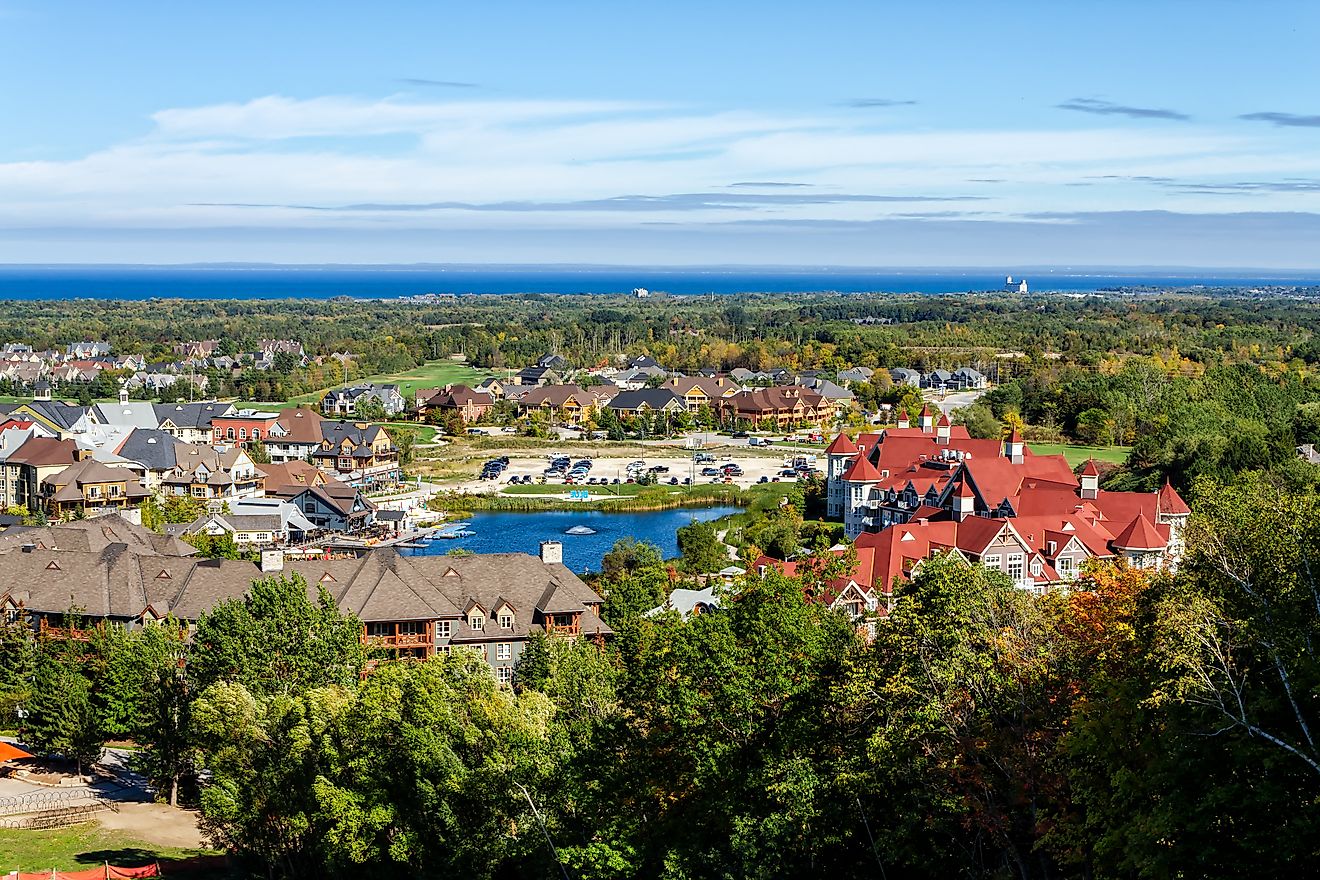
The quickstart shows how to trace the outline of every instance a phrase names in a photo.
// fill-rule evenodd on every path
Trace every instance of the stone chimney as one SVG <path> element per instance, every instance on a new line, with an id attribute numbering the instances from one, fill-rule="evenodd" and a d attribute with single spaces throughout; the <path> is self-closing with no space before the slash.
<path id="1" fill-rule="evenodd" d="M 284 554 L 282 550 L 274 549 L 276 550 L 262 550 L 260 560 L 260 570 L 264 573 L 281 572 L 284 568 Z"/>
<path id="2" fill-rule="evenodd" d="M 562 564 L 563 560 L 562 555 L 562 543 L 558 541 L 542 541 L 540 544 L 540 551 L 539 555 L 542 562 L 546 564 Z"/>

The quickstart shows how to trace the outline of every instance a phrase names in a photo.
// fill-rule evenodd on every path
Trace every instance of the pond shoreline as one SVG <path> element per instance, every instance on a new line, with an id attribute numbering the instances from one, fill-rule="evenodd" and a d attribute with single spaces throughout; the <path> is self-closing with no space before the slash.
<path id="1" fill-rule="evenodd" d="M 723 486 L 697 489 L 689 492 L 658 494 L 643 493 L 627 496 L 593 496 L 585 500 L 571 500 L 567 498 L 529 495 L 519 496 L 496 494 L 475 495 L 451 493 L 433 497 L 430 503 L 432 509 L 444 511 L 449 519 L 462 519 L 464 513 L 477 511 L 498 512 L 564 512 L 569 511 L 638 512 L 660 511 L 692 507 L 729 506 L 746 507 L 751 504 L 752 494 L 743 489 Z"/>

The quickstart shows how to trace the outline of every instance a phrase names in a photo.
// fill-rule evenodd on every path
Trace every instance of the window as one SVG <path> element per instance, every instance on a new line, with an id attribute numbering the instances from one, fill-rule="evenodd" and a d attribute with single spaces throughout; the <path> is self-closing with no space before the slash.
<path id="1" fill-rule="evenodd" d="M 984 556 L 983 563 L 987 568 L 1000 568 L 1002 556 L 996 554 Z"/>
<path id="2" fill-rule="evenodd" d="M 247 429 L 244 427 L 240 427 L 239 432 L 239 440 L 247 440 Z"/>
<path id="3" fill-rule="evenodd" d="M 472 630 L 477 631 L 483 631 L 485 622 L 484 615 L 478 614 L 473 614 L 469 616 L 469 625 Z"/>
<path id="4" fill-rule="evenodd" d="M 497 680 L 502 684 L 509 684 L 512 679 L 512 667 L 508 666 L 501 666 L 496 668 Z"/>
<path id="5" fill-rule="evenodd" d="M 398 630 L 399 634 L 404 635 L 421 636 L 426 634 L 426 623 L 419 621 L 411 621 L 398 624 Z"/>
<path id="6" fill-rule="evenodd" d="M 1016 580 L 1022 579 L 1024 570 L 1024 557 L 1020 554 L 1010 554 L 1008 560 L 1007 573 L 1011 579 Z"/>
<path id="7" fill-rule="evenodd" d="M 367 623 L 367 635 L 371 637 L 378 637 L 391 636 L 394 634 L 393 629 L 393 624 L 389 623 L 375 622 Z"/>
<path id="8" fill-rule="evenodd" d="M 506 661 L 511 658 L 511 643 L 499 643 L 496 647 L 496 659 Z"/>
<path id="9" fill-rule="evenodd" d="M 122 488 L 118 485 L 112 485 L 110 488 L 110 493 L 111 497 L 119 497 L 122 493 Z"/>
<path id="10" fill-rule="evenodd" d="M 233 427 L 227 428 L 225 433 L 226 439 L 233 440 L 235 436 Z"/>
<path id="11" fill-rule="evenodd" d="M 437 638 L 450 638 L 452 633 L 452 622 L 448 620 L 436 621 L 436 634 Z"/>
<path id="12" fill-rule="evenodd" d="M 1075 560 L 1071 557 L 1060 557 L 1057 561 L 1057 571 L 1061 577 L 1071 579 L 1075 573 Z"/>
<path id="13" fill-rule="evenodd" d="M 87 494 L 89 498 L 98 498 L 100 495 L 100 487 L 96 486 L 90 486 L 87 490 Z"/>
<path id="14" fill-rule="evenodd" d="M 270 540 L 270 533 L 266 532 L 260 532 L 255 534 L 254 539 L 259 542 L 264 542 Z"/>
<path id="15" fill-rule="evenodd" d="M 512 613 L 505 612 L 500 615 L 499 620 L 499 626 L 504 629 L 511 629 L 514 624 L 514 619 Z"/>

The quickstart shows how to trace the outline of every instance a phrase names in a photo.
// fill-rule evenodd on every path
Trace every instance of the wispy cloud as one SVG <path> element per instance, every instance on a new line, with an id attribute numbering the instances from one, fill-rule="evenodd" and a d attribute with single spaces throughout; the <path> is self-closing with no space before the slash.
<path id="1" fill-rule="evenodd" d="M 1115 115 L 1139 118 L 1177 120 L 1189 120 L 1190 116 L 1180 112 L 1168 109 L 1140 107 L 1118 104 L 1104 100 L 1091 98 L 1073 98 L 1054 106 L 1060 109 L 1107 116 Z"/>
<path id="2" fill-rule="evenodd" d="M 814 184 L 795 182 L 771 181 L 752 181 L 750 182 L 736 182 L 727 185 L 731 188 L 809 188 Z"/>
<path id="3" fill-rule="evenodd" d="M 332 212 L 423 212 L 451 210 L 530 213 L 541 212 L 639 212 L 737 210 L 748 211 L 777 206 L 815 206 L 854 203 L 870 204 L 981 201 L 983 197 L 972 196 L 844 194 L 752 193 L 677 193 L 662 195 L 625 195 L 608 198 L 554 201 L 515 200 L 483 203 L 452 201 L 413 203 L 366 203 L 335 205 L 237 203 L 194 203 L 206 207 L 271 208 Z"/>
<path id="4" fill-rule="evenodd" d="M 402 78 L 397 81 L 410 86 L 458 89 L 471 89 L 480 88 L 479 84 L 469 82 L 431 79 L 423 78 Z"/>
<path id="5" fill-rule="evenodd" d="M 880 108 L 917 105 L 918 101 L 913 100 L 885 98 L 881 97 L 854 98 L 843 102 L 841 106 L 858 109 L 875 108 Z"/>
<path id="6" fill-rule="evenodd" d="M 1268 122 L 1277 126 L 1288 127 L 1320 127 L 1320 115 L 1308 115 L 1283 112 L 1274 112 L 1257 112 L 1241 115 L 1237 118 L 1244 120 Z"/>

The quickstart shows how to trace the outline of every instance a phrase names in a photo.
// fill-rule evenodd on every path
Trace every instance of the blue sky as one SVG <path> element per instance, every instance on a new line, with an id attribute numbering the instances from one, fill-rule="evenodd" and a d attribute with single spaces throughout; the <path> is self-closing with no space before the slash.
<path id="1" fill-rule="evenodd" d="M 125 3 L 0 0 L 0 262 L 437 262 L 926 266 L 1150 265 L 1320 267 L 1320 60 L 1314 49 L 1320 4 L 1305 2 L 904 3 L 410 3 Z"/>

